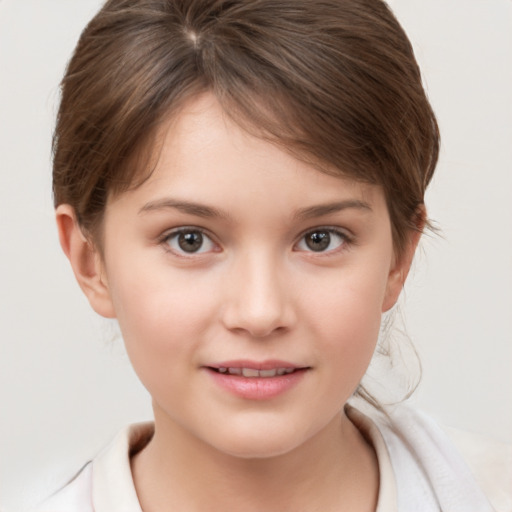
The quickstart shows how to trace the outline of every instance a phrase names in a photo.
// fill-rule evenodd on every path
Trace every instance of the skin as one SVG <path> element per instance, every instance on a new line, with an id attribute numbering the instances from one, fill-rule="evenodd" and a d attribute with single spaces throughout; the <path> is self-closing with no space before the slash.
<path id="1" fill-rule="evenodd" d="M 82 233 L 69 204 L 56 208 L 61 244 L 90 303 L 99 314 L 118 319 L 133 367 L 153 398 L 155 434 L 149 445 L 132 460 L 132 473 L 144 512 L 171 509 L 193 511 L 228 508 L 240 511 L 283 510 L 375 510 L 378 491 L 378 467 L 373 450 L 343 413 L 343 406 L 356 389 L 370 362 L 377 340 L 382 313 L 394 305 L 405 281 L 419 236 L 413 233 L 405 253 L 399 258 L 394 254 L 389 216 L 381 188 L 321 173 L 274 145 L 247 134 L 227 118 L 213 97 L 206 93 L 189 103 L 177 119 L 167 121 L 161 132 L 157 164 L 151 177 L 139 187 L 109 199 L 104 216 L 102 253 Z M 239 397 L 218 385 L 207 367 L 221 362 L 239 359 L 256 361 L 283 360 L 306 369 L 297 384 L 285 392 L 263 401 Z M 195 253 L 182 250 L 177 228 L 187 228 L 189 236 L 204 230 L 203 243 Z M 331 241 L 321 250 L 313 250 L 306 240 L 311 234 Z"/>

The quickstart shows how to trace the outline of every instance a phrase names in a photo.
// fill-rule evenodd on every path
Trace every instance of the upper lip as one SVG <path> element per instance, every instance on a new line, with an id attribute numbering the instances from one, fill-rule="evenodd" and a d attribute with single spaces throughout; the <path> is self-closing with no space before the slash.
<path id="1" fill-rule="evenodd" d="M 224 368 L 244 368 L 258 370 L 289 369 L 293 369 L 308 368 L 308 366 L 304 366 L 281 360 L 267 360 L 263 361 L 245 360 L 230 360 L 206 365 L 204 366 L 215 369 Z"/>

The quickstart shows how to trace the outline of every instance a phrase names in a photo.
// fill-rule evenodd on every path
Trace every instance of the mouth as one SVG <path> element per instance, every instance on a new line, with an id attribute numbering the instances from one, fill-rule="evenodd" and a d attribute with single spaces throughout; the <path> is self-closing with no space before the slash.
<path id="1" fill-rule="evenodd" d="M 217 386 L 227 392 L 245 400 L 255 400 L 260 401 L 271 400 L 286 393 L 298 385 L 305 377 L 311 367 L 297 365 L 286 361 L 278 360 L 255 361 L 249 360 L 230 360 L 202 367 L 210 374 Z"/>
<path id="2" fill-rule="evenodd" d="M 301 370 L 305 370 L 307 368 L 287 367 L 282 367 L 267 369 L 258 369 L 247 367 L 225 367 L 221 366 L 219 367 L 208 367 L 208 369 L 220 374 L 239 376 L 249 378 L 270 378 L 288 375 Z"/>

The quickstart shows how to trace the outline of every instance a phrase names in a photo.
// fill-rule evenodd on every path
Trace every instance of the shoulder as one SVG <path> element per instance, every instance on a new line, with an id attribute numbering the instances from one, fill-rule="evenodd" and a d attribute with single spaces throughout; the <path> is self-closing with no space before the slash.
<path id="1" fill-rule="evenodd" d="M 429 487 L 443 510 L 465 510 L 507 512 L 512 512 L 512 447 L 495 442 L 484 437 L 440 427 L 436 421 L 424 413 L 406 405 L 401 405 L 388 411 L 387 417 L 377 420 L 378 426 L 386 442 L 397 478 L 407 481 L 414 473 L 417 479 L 423 479 L 425 488 Z M 401 493 L 406 497 L 407 491 Z"/>
<path id="2" fill-rule="evenodd" d="M 450 428 L 443 428 L 447 435 L 464 459 L 479 485 L 489 498 L 497 512 L 512 511 L 512 445 L 502 443 L 484 436 Z"/>
<path id="3" fill-rule="evenodd" d="M 54 494 L 34 510 L 34 512 L 94 512 L 92 501 L 92 464 L 88 463 L 83 468 L 64 488 Z"/>
<path id="4" fill-rule="evenodd" d="M 144 447 L 152 437 L 154 429 L 152 423 L 130 425 L 121 430 L 108 446 L 90 462 L 64 487 L 39 506 L 34 512 L 111 512 L 118 510 L 125 512 L 141 512 L 132 477 L 130 465 L 130 457 Z"/>

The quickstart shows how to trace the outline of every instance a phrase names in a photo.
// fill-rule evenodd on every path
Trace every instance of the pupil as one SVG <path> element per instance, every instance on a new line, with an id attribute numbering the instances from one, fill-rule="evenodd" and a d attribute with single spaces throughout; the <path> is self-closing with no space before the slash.
<path id="1" fill-rule="evenodd" d="M 196 251 L 201 248 L 203 241 L 203 235 L 199 232 L 189 232 L 185 233 L 181 233 L 179 236 L 178 241 L 180 247 L 183 251 L 191 253 Z"/>
<path id="2" fill-rule="evenodd" d="M 306 245 L 312 250 L 317 252 L 325 250 L 329 246 L 330 242 L 330 236 L 329 232 L 323 231 L 319 232 L 315 232 L 308 235 L 306 239 Z"/>

